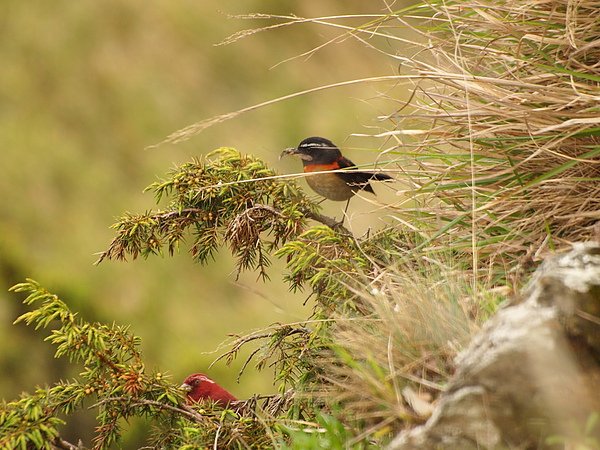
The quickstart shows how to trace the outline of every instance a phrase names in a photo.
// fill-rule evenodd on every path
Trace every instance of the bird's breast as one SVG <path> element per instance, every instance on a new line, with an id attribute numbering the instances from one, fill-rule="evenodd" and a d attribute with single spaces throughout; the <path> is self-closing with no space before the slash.
<path id="1" fill-rule="evenodd" d="M 344 201 L 350 199 L 354 194 L 353 190 L 348 185 L 337 173 L 324 173 L 320 174 L 310 175 L 306 177 L 306 181 L 311 188 L 320 195 L 328 199 L 335 201 Z M 304 172 L 310 173 L 308 170 Z"/>

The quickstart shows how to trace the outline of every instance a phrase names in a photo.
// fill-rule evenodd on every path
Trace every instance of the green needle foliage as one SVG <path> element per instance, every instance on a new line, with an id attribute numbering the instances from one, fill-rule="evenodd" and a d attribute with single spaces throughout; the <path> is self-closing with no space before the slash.
<path id="1" fill-rule="evenodd" d="M 207 263 L 220 247 L 227 246 L 236 258 L 239 270 L 254 269 L 266 280 L 270 254 L 285 259 L 290 273 L 285 277 L 292 289 L 309 288 L 316 300 L 313 315 L 303 323 L 278 325 L 265 332 L 241 337 L 223 357 L 230 360 L 236 357 L 240 347 L 257 340 L 262 343 L 245 364 L 255 359 L 258 369 L 274 366 L 281 393 L 275 409 L 264 403 L 259 409 L 265 413 L 259 418 L 251 407 L 245 415 L 235 411 L 215 412 L 209 408 L 199 414 L 183 404 L 180 393 L 159 374 L 147 375 L 138 346 L 140 341 L 125 327 L 85 322 L 69 310 L 65 303 L 30 280 L 14 287 L 13 291 L 29 293 L 26 304 L 39 306 L 16 320 L 39 328 L 54 327 L 47 340 L 57 346 L 55 357 L 67 357 L 70 362 L 84 366 L 79 379 L 58 384 L 5 406 L 9 418 L 4 423 L 8 444 L 32 443 L 45 449 L 61 443 L 57 428 L 65 422 L 59 416 L 83 408 L 84 401 L 91 397 L 98 412 L 94 448 L 106 448 L 120 439 L 122 422 L 132 416 L 147 417 L 158 425 L 148 439 L 159 446 L 193 448 L 213 445 L 216 440 L 227 448 L 246 447 L 259 448 L 272 446 L 274 435 L 287 436 L 274 417 L 282 414 L 293 420 L 310 420 L 315 406 L 326 407 L 326 403 L 316 397 L 289 395 L 288 388 L 293 387 L 297 392 L 314 390 L 322 381 L 323 363 L 332 355 L 330 330 L 332 313 L 354 317 L 369 314 L 356 292 L 378 264 L 383 264 L 389 253 L 382 250 L 381 242 L 400 242 L 404 235 L 388 231 L 359 241 L 333 220 L 319 214 L 317 205 L 299 190 L 293 181 L 281 179 L 260 160 L 225 147 L 212 153 L 202 161 L 194 161 L 175 168 L 167 178 L 150 186 L 159 201 L 167 199 L 167 209 L 137 215 L 127 214 L 115 226 L 117 235 L 99 260 L 162 254 L 165 248 L 172 255 L 188 239 L 191 256 L 200 263 Z M 307 228 L 309 218 L 329 225 Z"/>
<path id="2" fill-rule="evenodd" d="M 320 219 L 317 205 L 299 190 L 295 182 L 281 179 L 261 161 L 251 156 L 243 155 L 231 148 L 221 148 L 209 154 L 204 161 L 194 161 L 175 168 L 166 179 L 154 183 L 146 189 L 155 193 L 157 201 L 168 197 L 168 204 L 165 210 L 152 211 L 144 214 L 127 214 L 113 226 L 117 231 L 117 236 L 99 259 L 123 259 L 162 253 L 165 248 L 171 256 L 185 239 L 190 239 L 190 252 L 199 263 L 206 264 L 221 246 L 227 244 L 237 260 L 239 270 L 258 270 L 261 276 L 266 279 L 270 253 L 291 238 L 296 237 L 305 226 L 307 217 Z"/>
<path id="3" fill-rule="evenodd" d="M 149 444 L 157 447 L 196 448 L 217 444 L 222 448 L 267 448 L 272 446 L 272 439 L 266 430 L 268 421 L 285 406 L 287 398 L 267 398 L 260 402 L 255 398 L 236 404 L 235 410 L 217 408 L 209 402 L 194 407 L 186 406 L 181 391 L 169 381 L 168 377 L 160 373 L 147 373 L 138 347 L 140 339 L 130 333 L 127 327 L 86 322 L 71 311 L 64 302 L 32 280 L 14 286 L 11 291 L 29 294 L 23 302 L 36 308 L 18 317 L 15 323 L 23 322 L 38 329 L 51 327 L 51 334 L 45 339 L 56 347 L 55 357 L 63 357 L 83 368 L 76 379 L 58 382 L 51 387 L 37 388 L 33 394 L 23 394 L 19 400 L 0 403 L 0 448 L 27 449 L 79 448 L 61 439 L 59 428 L 66 423 L 64 418 L 87 406 L 96 411 L 97 425 L 92 448 L 99 449 L 108 448 L 119 441 L 124 423 L 131 417 L 145 417 L 155 425 L 149 436 Z M 264 412 L 261 418 L 256 414 L 257 409 Z"/>
<path id="4" fill-rule="evenodd" d="M 250 356 L 260 368 L 272 365 L 276 370 L 281 393 L 301 380 L 304 385 L 316 379 L 322 356 L 327 353 L 329 342 L 328 330 L 333 311 L 351 315 L 363 314 L 358 296 L 348 286 L 358 288 L 377 264 L 382 265 L 391 253 L 381 245 L 385 241 L 387 248 L 399 247 L 406 239 L 402 233 L 390 230 L 359 241 L 333 220 L 318 214 L 318 205 L 299 190 L 295 182 L 279 177 L 258 158 L 241 154 L 232 148 L 223 148 L 209 154 L 204 160 L 187 163 L 174 169 L 167 178 L 147 188 L 155 193 L 158 201 L 167 200 L 167 210 L 152 211 L 142 215 L 126 215 L 114 227 L 118 234 L 99 259 L 121 259 L 162 253 L 164 248 L 171 254 L 188 238 L 191 256 L 199 263 L 206 264 L 220 247 L 227 246 L 235 257 L 239 270 L 258 270 L 261 277 L 266 280 L 271 255 L 285 259 L 289 273 L 284 278 L 293 290 L 309 288 L 315 300 L 315 310 L 307 323 L 275 327 L 265 332 L 240 338 L 224 356 L 229 361 L 235 358 L 240 347 L 251 341 L 263 340 L 264 346 Z M 329 225 L 306 227 L 309 218 Z"/>
<path id="5" fill-rule="evenodd" d="M 311 417 L 313 402 L 299 396 L 293 406 L 281 407 L 294 397 L 284 393 L 285 388 L 307 389 L 319 382 L 324 356 L 331 355 L 330 318 L 334 311 L 351 316 L 368 313 L 360 308 L 359 298 L 350 286 L 357 289 L 383 253 L 377 241 L 399 239 L 387 232 L 359 242 L 333 221 L 318 214 L 316 205 L 300 192 L 293 182 L 279 179 L 256 158 L 246 157 L 231 149 L 221 149 L 208 156 L 205 162 L 194 161 L 175 169 L 169 178 L 151 186 L 159 199 L 169 198 L 167 210 L 126 216 L 116 225 L 117 235 L 101 259 L 146 256 L 161 253 L 165 245 L 171 255 L 192 229 L 191 253 L 198 262 L 206 263 L 214 251 L 227 243 L 238 260 L 239 269 L 257 269 L 265 279 L 268 262 L 263 253 L 286 259 L 289 269 L 288 280 L 292 289 L 310 288 L 316 300 L 313 317 L 303 323 L 276 327 L 266 333 L 242 337 L 224 357 L 234 358 L 240 347 L 258 339 L 264 344 L 247 361 L 257 358 L 257 368 L 274 365 L 282 393 L 277 413 L 304 420 Z M 42 449 L 60 444 L 58 429 L 65 422 L 57 416 L 83 408 L 84 399 L 93 398 L 98 409 L 95 448 L 105 448 L 119 440 L 123 418 L 145 416 L 158 424 L 150 440 L 160 446 L 210 446 L 216 439 L 228 448 L 250 445 L 254 448 L 269 447 L 277 427 L 266 433 L 267 422 L 253 414 L 203 412 L 200 416 L 183 404 L 180 393 L 159 374 L 146 375 L 138 347 L 139 339 L 130 334 L 127 327 L 89 323 L 76 317 L 60 299 L 31 280 L 14 287 L 13 291 L 29 293 L 25 304 L 40 306 L 16 319 L 38 329 L 54 326 L 48 340 L 57 347 L 55 357 L 65 357 L 84 368 L 79 379 L 38 390 L 35 395 L 4 405 L 6 413 L 2 425 L 7 445 L 33 443 Z M 334 227 L 318 226 L 302 231 L 309 217 L 330 224 Z"/>
<path id="6" fill-rule="evenodd" d="M 166 414 L 173 417 L 174 412 L 168 408 L 177 406 L 181 401 L 181 394 L 159 373 L 147 374 L 139 350 L 139 338 L 130 334 L 127 327 L 86 322 L 71 311 L 64 302 L 32 280 L 14 286 L 11 290 L 29 294 L 23 303 L 37 307 L 21 315 L 14 323 L 24 322 L 37 328 L 51 328 L 51 334 L 45 339 L 56 347 L 55 357 L 65 357 L 84 368 L 77 379 L 58 383 L 50 388 L 38 388 L 33 395 L 25 394 L 17 401 L 2 404 L 0 419 L 0 448 L 28 448 L 27 443 L 31 442 L 38 448 L 51 448 L 59 440 L 57 427 L 65 422 L 60 417 L 82 408 L 86 398 L 96 402 L 98 424 L 95 440 L 95 448 L 105 448 L 118 440 L 120 433 L 120 420 L 127 417 Z"/>

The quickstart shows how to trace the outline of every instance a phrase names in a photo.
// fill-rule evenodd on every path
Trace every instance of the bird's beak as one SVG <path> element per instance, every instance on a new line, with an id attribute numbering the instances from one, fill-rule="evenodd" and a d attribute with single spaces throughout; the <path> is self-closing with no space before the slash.
<path id="1" fill-rule="evenodd" d="M 192 386 L 186 383 L 184 383 L 178 388 L 186 392 L 190 392 L 192 390 Z"/>
<path id="2" fill-rule="evenodd" d="M 293 155 L 297 153 L 297 148 L 287 148 L 283 150 L 279 157 L 279 159 L 283 158 L 284 156 Z"/>

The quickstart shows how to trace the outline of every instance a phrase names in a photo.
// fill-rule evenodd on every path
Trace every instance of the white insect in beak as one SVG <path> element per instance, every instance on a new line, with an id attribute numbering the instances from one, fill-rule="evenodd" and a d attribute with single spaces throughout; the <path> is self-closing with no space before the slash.
<path id="1" fill-rule="evenodd" d="M 281 159 L 285 156 L 292 155 L 296 154 L 297 149 L 295 148 L 287 148 L 282 151 L 283 152 L 279 155 L 279 159 Z"/>

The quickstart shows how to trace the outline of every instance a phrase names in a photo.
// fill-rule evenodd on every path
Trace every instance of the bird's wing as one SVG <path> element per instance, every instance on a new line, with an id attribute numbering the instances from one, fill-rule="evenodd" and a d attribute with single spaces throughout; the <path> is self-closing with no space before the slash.
<path id="1" fill-rule="evenodd" d="M 356 171 L 363 176 L 364 182 L 367 182 L 371 180 L 384 181 L 393 180 L 393 177 L 384 173 L 380 172 L 360 171 Z M 351 161 L 345 157 L 341 156 L 337 161 L 341 169 L 342 168 L 356 168 L 355 164 Z"/>
<path id="2" fill-rule="evenodd" d="M 337 161 L 341 169 L 342 168 L 348 168 L 355 167 L 355 164 L 351 161 L 343 156 L 340 156 Z"/>

